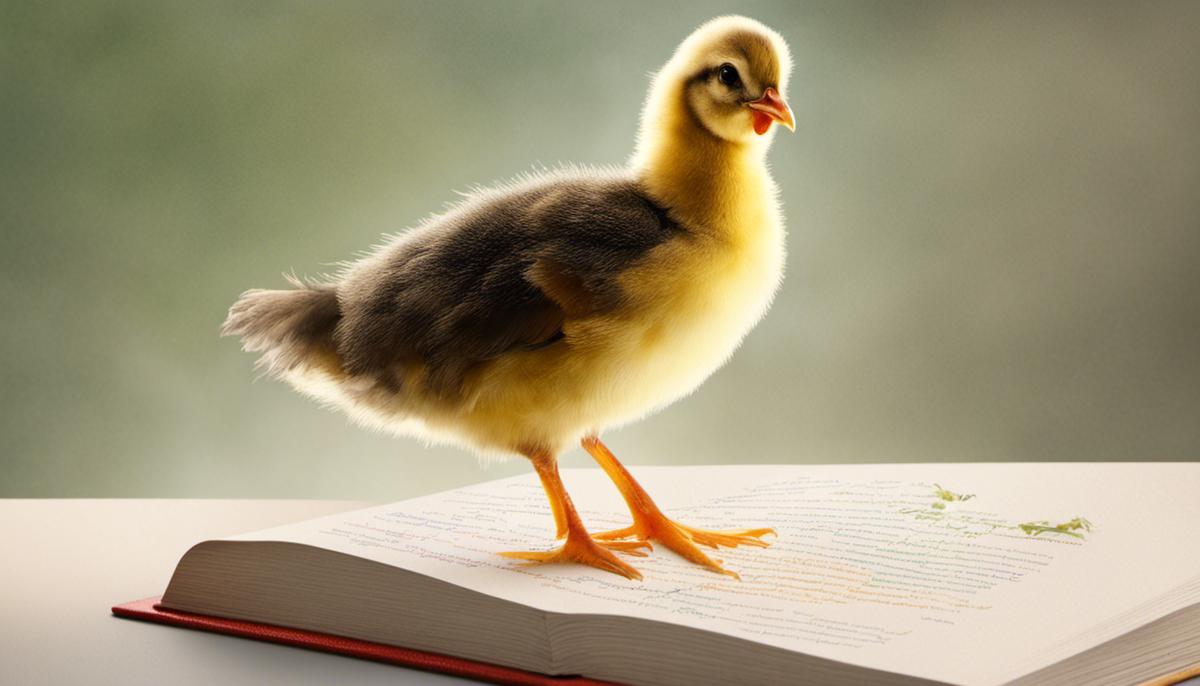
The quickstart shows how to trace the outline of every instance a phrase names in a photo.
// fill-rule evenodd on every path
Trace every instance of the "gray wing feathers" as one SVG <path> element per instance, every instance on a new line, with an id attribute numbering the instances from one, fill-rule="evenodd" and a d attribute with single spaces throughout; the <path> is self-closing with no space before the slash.
<path id="1" fill-rule="evenodd" d="M 513 350 L 545 348 L 562 340 L 565 319 L 619 308 L 623 296 L 617 277 L 649 250 L 681 230 L 663 210 L 647 199 L 632 179 L 598 172 L 569 175 L 560 172 L 523 182 L 520 186 L 484 192 L 397 238 L 348 268 L 335 285 L 303 285 L 292 291 L 247 291 L 234 305 L 221 333 L 244 336 L 246 350 L 265 352 L 263 361 L 273 371 L 291 369 L 315 356 L 326 363 L 331 352 L 340 371 L 355 375 L 372 375 L 389 384 L 404 384 L 396 374 L 410 364 L 421 364 L 429 387 L 452 393 L 472 367 Z"/>

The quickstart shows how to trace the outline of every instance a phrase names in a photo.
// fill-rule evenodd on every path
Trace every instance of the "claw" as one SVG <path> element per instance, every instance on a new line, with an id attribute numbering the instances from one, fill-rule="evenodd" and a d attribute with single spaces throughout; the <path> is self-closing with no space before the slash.
<path id="1" fill-rule="evenodd" d="M 633 537 L 638 535 L 640 530 L 635 526 L 631 525 L 620 529 L 616 529 L 591 535 L 593 538 L 599 540 L 609 540 Z"/>
<path id="2" fill-rule="evenodd" d="M 594 536 L 593 539 L 597 544 L 607 549 L 620 551 L 632 555 L 640 557 L 646 557 L 648 553 L 640 549 L 653 550 L 653 545 L 647 540 L 623 541 L 596 540 Z"/>

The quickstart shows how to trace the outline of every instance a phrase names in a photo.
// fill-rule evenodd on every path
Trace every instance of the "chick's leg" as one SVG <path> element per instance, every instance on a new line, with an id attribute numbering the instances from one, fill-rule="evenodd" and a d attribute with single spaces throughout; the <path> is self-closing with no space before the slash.
<path id="1" fill-rule="evenodd" d="M 584 526 L 561 480 L 555 459 L 551 455 L 535 454 L 530 456 L 551 505 L 559 533 L 558 538 L 565 536 L 566 540 L 558 549 L 547 551 L 519 551 L 498 553 L 502 556 L 534 563 L 576 563 L 588 565 L 632 579 L 640 580 L 642 576 L 637 570 L 617 558 L 610 550 L 619 550 L 641 556 L 645 555 L 637 549 L 649 545 L 643 541 L 594 540 Z"/>
<path id="2" fill-rule="evenodd" d="M 719 560 L 712 559 L 699 549 L 698 544 L 712 548 L 745 546 L 768 547 L 768 543 L 760 539 L 767 534 L 777 535 L 773 528 L 716 531 L 694 528 L 676 522 L 666 517 L 646 492 L 606 446 L 595 436 L 583 438 L 582 445 L 600 465 L 620 491 L 633 517 L 632 526 L 593 535 L 598 541 L 633 537 L 639 541 L 653 540 L 661 543 L 686 559 L 716 572 L 739 578 L 737 574 L 722 567 Z"/>

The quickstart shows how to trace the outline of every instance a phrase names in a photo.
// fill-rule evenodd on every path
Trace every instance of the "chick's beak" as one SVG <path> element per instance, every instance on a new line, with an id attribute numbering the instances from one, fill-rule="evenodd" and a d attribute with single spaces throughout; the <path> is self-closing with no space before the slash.
<path id="1" fill-rule="evenodd" d="M 792 110 L 775 88 L 768 87 L 761 98 L 746 103 L 754 112 L 753 123 L 755 132 L 761 136 L 769 130 L 772 121 L 776 121 L 792 131 L 796 130 Z"/>

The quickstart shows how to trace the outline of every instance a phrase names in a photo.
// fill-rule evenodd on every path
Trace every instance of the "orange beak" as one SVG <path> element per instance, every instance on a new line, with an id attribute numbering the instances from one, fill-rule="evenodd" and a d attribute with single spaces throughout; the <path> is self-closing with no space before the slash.
<path id="1" fill-rule="evenodd" d="M 766 134 L 774 120 L 791 130 L 795 131 L 795 123 L 792 110 L 774 87 L 768 87 L 761 98 L 746 103 L 753 111 L 753 123 L 755 132 L 760 135 Z"/>

